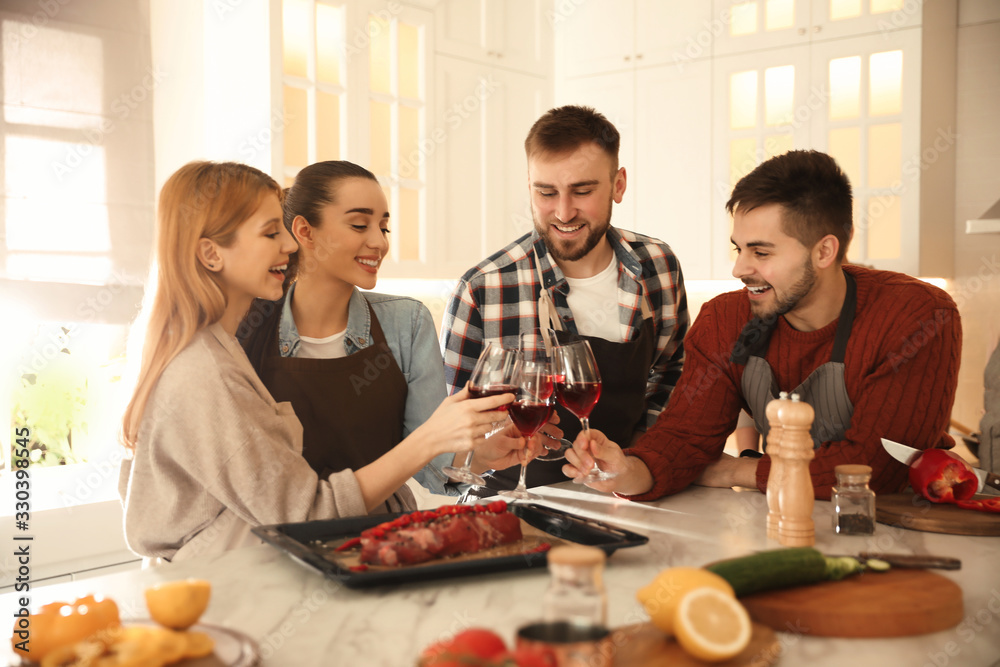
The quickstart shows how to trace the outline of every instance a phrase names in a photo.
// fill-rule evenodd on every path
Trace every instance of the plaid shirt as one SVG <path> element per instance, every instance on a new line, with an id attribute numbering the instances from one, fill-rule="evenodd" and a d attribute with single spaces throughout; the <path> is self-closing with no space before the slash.
<path id="1" fill-rule="evenodd" d="M 501 340 L 505 347 L 517 348 L 519 332 L 539 327 L 537 307 L 541 287 L 535 267 L 537 261 L 550 297 L 568 332 L 578 333 L 577 326 L 567 303 L 569 285 L 560 268 L 551 259 L 544 242 L 532 231 L 491 256 L 464 274 L 450 297 L 442 324 L 441 339 L 448 389 L 451 394 L 465 386 L 479 357 L 484 340 Z M 624 342 L 636 340 L 643 321 L 640 298 L 643 290 L 648 297 L 657 343 L 647 380 L 646 398 L 647 410 L 646 428 L 650 427 L 664 407 L 681 373 L 684 358 L 683 339 L 690 323 L 680 265 L 667 244 L 646 236 L 610 227 L 608 237 L 618 261 L 617 312 Z"/>

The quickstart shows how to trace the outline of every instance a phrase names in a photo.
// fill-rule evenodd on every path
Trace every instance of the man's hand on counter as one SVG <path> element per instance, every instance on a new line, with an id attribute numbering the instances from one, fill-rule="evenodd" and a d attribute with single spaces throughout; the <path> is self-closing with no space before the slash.
<path id="1" fill-rule="evenodd" d="M 757 459 L 737 458 L 724 453 L 720 459 L 708 465 L 701 475 L 692 483 L 703 486 L 727 488 L 737 486 L 751 488 L 756 488 L 756 473 Z"/>

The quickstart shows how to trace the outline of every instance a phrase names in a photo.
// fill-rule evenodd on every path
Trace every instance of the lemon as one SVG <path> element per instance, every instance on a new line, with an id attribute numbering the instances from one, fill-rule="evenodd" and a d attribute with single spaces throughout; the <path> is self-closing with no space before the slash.
<path id="1" fill-rule="evenodd" d="M 752 633 L 751 621 L 744 606 L 731 595 L 711 587 L 700 587 L 686 593 L 682 598 L 675 612 L 674 626 L 677 642 L 692 656 L 708 662 L 718 662 L 728 660 L 736 656 L 746 648 L 750 641 Z"/>
<path id="2" fill-rule="evenodd" d="M 211 592 L 211 585 L 209 581 L 188 579 L 159 584 L 147 589 L 145 593 L 146 602 L 151 618 L 162 626 L 177 630 L 184 630 L 197 622 L 208 605 Z"/>
<path id="3" fill-rule="evenodd" d="M 664 569 L 651 583 L 637 592 L 637 598 L 649 615 L 654 626 L 669 635 L 674 635 L 674 622 L 675 612 L 684 594 L 696 588 L 709 587 L 724 592 L 734 599 L 735 594 L 730 584 L 720 576 L 702 568 L 682 567 Z"/>

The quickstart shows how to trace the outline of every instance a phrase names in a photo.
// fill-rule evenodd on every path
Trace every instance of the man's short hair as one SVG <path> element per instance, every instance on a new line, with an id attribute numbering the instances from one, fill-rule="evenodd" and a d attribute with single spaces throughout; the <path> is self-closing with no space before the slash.
<path id="1" fill-rule="evenodd" d="M 602 114 L 591 107 L 569 105 L 549 110 L 538 119 L 530 129 L 525 142 L 525 149 L 528 159 L 538 154 L 546 154 L 557 155 L 570 152 L 587 143 L 594 143 L 610 157 L 612 162 L 612 174 L 618 170 L 618 155 L 620 144 L 620 134 L 612 123 Z"/>
<path id="2" fill-rule="evenodd" d="M 794 150 L 772 158 L 760 164 L 737 183 L 726 206 L 728 212 L 733 215 L 737 210 L 745 214 L 763 205 L 778 204 L 782 206 L 782 230 L 809 248 L 824 237 L 832 233 L 840 242 L 837 260 L 843 262 L 853 231 L 853 210 L 851 185 L 845 173 L 829 155 L 813 150 Z"/>

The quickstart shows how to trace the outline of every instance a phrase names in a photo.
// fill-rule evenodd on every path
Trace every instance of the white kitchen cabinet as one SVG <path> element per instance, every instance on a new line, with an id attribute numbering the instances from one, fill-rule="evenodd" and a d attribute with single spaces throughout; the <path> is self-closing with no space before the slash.
<path id="1" fill-rule="evenodd" d="M 884 35 L 897 30 L 921 25 L 923 16 L 922 3 L 915 0 L 713 0 L 714 55 L 724 55 L 807 44 L 861 35 Z"/>
<path id="2" fill-rule="evenodd" d="M 685 2 L 678 0 L 589 0 L 585 2 L 555 2 L 553 23 L 560 51 L 557 74 L 567 77 L 586 76 L 668 63 L 681 66 L 689 61 L 709 57 L 712 32 L 711 6 L 706 2 Z"/>
<path id="3" fill-rule="evenodd" d="M 953 219 L 955 56 L 955 3 L 945 1 L 926 4 L 920 17 L 906 17 L 915 27 L 894 28 L 885 32 L 747 52 L 714 58 L 713 169 L 715 183 L 730 187 L 762 160 L 791 149 L 814 149 L 830 153 L 849 175 L 855 197 L 854 236 L 848 256 L 850 260 L 912 275 L 946 277 L 953 273 Z M 713 194 L 713 227 L 720 236 L 732 226 L 723 206 L 729 195 L 721 186 Z M 724 251 L 718 247 L 714 266 L 719 267 Z"/>
<path id="4" fill-rule="evenodd" d="M 435 9 L 435 23 L 438 53 L 488 63 L 495 66 L 545 77 L 551 70 L 552 65 L 550 0 L 444 0 Z"/>
<path id="5" fill-rule="evenodd" d="M 711 178 L 711 12 L 709 3 L 637 2 L 588 2 L 556 26 L 557 51 L 563 60 L 557 66 L 556 93 L 556 103 L 591 105 L 610 119 L 622 135 L 618 161 L 627 171 L 627 188 L 623 202 L 613 208 L 612 223 L 668 242 L 680 260 L 686 277 L 708 278 L 711 274 L 710 182 Z"/>
<path id="6" fill-rule="evenodd" d="M 550 106 L 549 80 L 498 68 L 490 68 L 462 59 L 439 55 L 435 59 L 435 121 L 431 133 L 435 148 L 429 156 L 429 167 L 434 178 L 432 194 L 433 226 L 437 230 L 435 242 L 428 248 L 428 262 L 420 273 L 412 271 L 405 277 L 458 277 L 466 270 L 532 228 L 523 142 L 531 126 Z"/>

